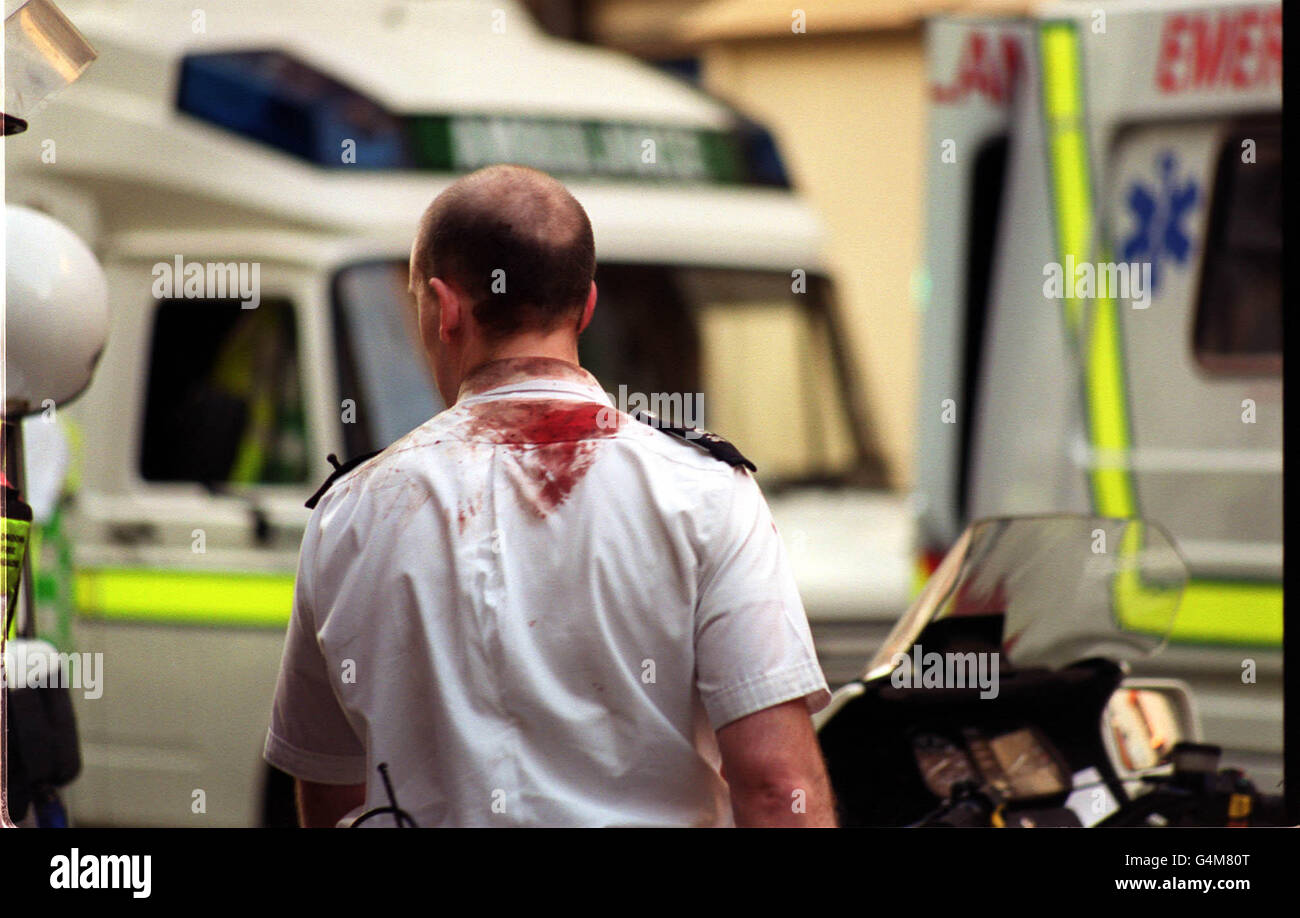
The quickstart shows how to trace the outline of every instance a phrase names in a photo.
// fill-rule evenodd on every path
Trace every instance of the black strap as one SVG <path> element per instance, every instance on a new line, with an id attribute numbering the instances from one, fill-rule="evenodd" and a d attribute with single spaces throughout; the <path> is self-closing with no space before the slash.
<path id="1" fill-rule="evenodd" d="M 753 462 L 748 459 L 731 443 L 723 438 L 702 429 L 670 426 L 655 416 L 643 411 L 634 411 L 630 415 L 637 420 L 704 450 L 716 458 L 734 467 L 744 466 L 752 472 L 758 471 Z"/>
<path id="2" fill-rule="evenodd" d="M 378 455 L 382 451 L 377 450 L 372 452 L 356 457 L 344 463 L 340 464 L 335 454 L 331 453 L 326 458 L 335 469 L 317 491 L 306 501 L 305 506 L 309 509 L 315 509 L 319 501 L 335 482 L 341 477 L 363 463 Z"/>

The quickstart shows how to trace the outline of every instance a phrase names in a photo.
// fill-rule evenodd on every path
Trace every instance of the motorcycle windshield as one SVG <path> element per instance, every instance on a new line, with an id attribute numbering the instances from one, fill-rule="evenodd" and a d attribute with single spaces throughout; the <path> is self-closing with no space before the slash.
<path id="1" fill-rule="evenodd" d="M 958 616 L 1001 616 L 1001 655 L 1014 666 L 1058 668 L 1089 657 L 1132 659 L 1150 655 L 1163 645 L 1172 626 L 1187 578 L 1186 566 L 1168 534 L 1156 523 L 1139 519 L 1096 518 L 1076 514 L 982 519 L 969 525 L 871 661 L 864 679 L 889 675 L 900 655 L 907 655 L 932 624 Z"/>

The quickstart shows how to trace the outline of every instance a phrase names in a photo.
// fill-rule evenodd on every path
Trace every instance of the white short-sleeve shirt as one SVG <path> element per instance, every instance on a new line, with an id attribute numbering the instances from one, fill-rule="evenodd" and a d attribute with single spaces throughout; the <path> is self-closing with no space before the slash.
<path id="1" fill-rule="evenodd" d="M 295 597 L 265 751 L 268 762 L 305 781 L 367 784 L 366 808 L 389 802 L 375 768 L 386 761 L 398 803 L 422 826 L 561 825 L 731 825 L 733 815 L 713 730 L 764 708 L 802 697 L 814 712 L 830 700 L 795 583 L 767 505 L 750 473 L 617 411 L 591 375 L 559 360 L 495 361 L 470 376 L 456 403 L 335 484 L 318 503 L 303 539 Z"/>

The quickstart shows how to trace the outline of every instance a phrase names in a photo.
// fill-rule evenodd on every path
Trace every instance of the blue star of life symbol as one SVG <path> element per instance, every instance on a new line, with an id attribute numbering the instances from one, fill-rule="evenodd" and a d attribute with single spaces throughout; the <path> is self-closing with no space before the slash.
<path id="1" fill-rule="evenodd" d="M 1160 185 L 1159 191 L 1142 182 L 1135 182 L 1129 190 L 1126 203 L 1136 219 L 1136 229 L 1123 243 L 1123 260 L 1130 263 L 1146 260 L 1151 262 L 1151 285 L 1154 291 L 1160 287 L 1161 261 L 1168 257 L 1181 266 L 1187 263 L 1192 243 L 1183 226 L 1183 221 L 1198 201 L 1199 191 L 1195 180 L 1177 181 L 1177 160 L 1172 152 L 1166 151 L 1159 157 Z"/>

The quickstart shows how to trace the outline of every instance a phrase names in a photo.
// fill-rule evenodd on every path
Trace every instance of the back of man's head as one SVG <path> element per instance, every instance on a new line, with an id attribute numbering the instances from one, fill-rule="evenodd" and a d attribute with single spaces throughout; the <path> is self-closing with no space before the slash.
<path id="1" fill-rule="evenodd" d="M 561 183 L 543 172 L 520 166 L 496 164 L 460 178 L 437 197 L 422 216 L 412 261 L 420 284 L 435 276 L 462 291 L 485 337 L 503 338 L 527 329 L 550 331 L 581 314 L 595 273 L 594 240 L 590 222 L 583 208 Z"/>

